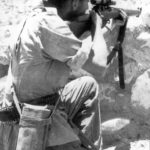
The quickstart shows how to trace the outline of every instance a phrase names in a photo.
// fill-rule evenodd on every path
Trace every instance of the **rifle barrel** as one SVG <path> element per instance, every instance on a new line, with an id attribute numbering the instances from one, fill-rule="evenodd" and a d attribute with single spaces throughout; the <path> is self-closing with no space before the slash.
<path id="1" fill-rule="evenodd" d="M 143 8 L 138 8 L 134 10 L 129 9 L 125 9 L 116 7 L 110 7 L 113 8 L 123 10 L 125 12 L 127 12 L 125 13 L 129 16 L 134 16 L 139 17 L 141 13 L 142 9 Z"/>
<path id="2" fill-rule="evenodd" d="M 133 10 L 125 9 L 127 10 L 123 10 L 127 13 L 128 16 L 134 16 L 139 17 L 141 13 L 141 11 L 142 9 Z"/>

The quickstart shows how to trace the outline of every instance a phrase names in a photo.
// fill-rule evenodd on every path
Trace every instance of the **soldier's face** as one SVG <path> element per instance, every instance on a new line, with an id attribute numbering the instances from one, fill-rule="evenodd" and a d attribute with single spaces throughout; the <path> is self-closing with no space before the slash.
<path id="1" fill-rule="evenodd" d="M 81 15 L 86 13 L 89 9 L 89 0 L 78 0 L 79 2 L 78 3 L 78 7 L 76 9 L 77 14 Z"/>
<path id="2" fill-rule="evenodd" d="M 66 18 L 69 19 L 69 20 L 79 16 L 84 15 L 87 11 L 88 13 L 89 7 L 90 2 L 89 1 L 91 0 L 68 0 L 67 8 L 65 9 L 66 13 Z"/>

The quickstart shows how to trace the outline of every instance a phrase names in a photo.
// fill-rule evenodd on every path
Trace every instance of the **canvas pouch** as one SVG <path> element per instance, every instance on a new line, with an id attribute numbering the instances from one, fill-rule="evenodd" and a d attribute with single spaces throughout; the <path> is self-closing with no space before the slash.
<path id="1" fill-rule="evenodd" d="M 16 150 L 45 150 L 47 142 L 48 134 L 50 129 L 51 123 L 51 110 L 47 107 L 49 106 L 37 106 L 26 104 L 25 104 L 23 108 L 22 113 L 20 119 L 19 126 L 19 130 L 17 143 Z"/>

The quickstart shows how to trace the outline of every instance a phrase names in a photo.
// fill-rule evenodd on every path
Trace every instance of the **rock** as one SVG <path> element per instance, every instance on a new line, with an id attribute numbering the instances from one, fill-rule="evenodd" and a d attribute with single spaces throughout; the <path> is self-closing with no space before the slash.
<path id="1" fill-rule="evenodd" d="M 148 6 L 144 7 L 142 15 L 142 20 L 144 24 L 150 27 L 150 15 L 149 8 L 150 10 L 150 5 L 148 3 Z"/>
<path id="2" fill-rule="evenodd" d="M 149 150 L 150 148 L 150 140 L 139 140 L 141 141 L 136 141 L 131 143 L 130 146 L 131 147 L 130 150 Z"/>
<path id="3" fill-rule="evenodd" d="M 132 88 L 131 102 L 133 110 L 135 114 L 140 115 L 141 119 L 142 117 L 144 121 L 149 125 L 150 125 L 150 117 L 149 119 L 150 113 L 150 69 L 146 71 L 142 74 L 142 75 L 138 77 L 133 87 Z"/>
<path id="4" fill-rule="evenodd" d="M 103 150 L 115 150 L 116 146 L 112 146 L 114 147 L 110 147 Z"/>
<path id="5" fill-rule="evenodd" d="M 122 118 L 117 118 L 113 119 L 109 119 L 109 120 L 102 123 L 102 132 L 104 143 L 108 145 L 116 144 L 121 141 L 120 131 L 124 128 L 130 124 L 130 120 Z"/>
<path id="6" fill-rule="evenodd" d="M 120 144 L 120 145 L 113 146 L 105 149 L 103 150 L 149 150 L 150 146 L 150 140 L 138 140 L 140 141 L 129 142 Z"/>
<path id="7" fill-rule="evenodd" d="M 114 133 L 120 130 L 130 123 L 130 120 L 122 118 L 117 118 L 113 119 L 106 121 L 102 123 L 102 130 L 103 134 L 109 134 Z"/>

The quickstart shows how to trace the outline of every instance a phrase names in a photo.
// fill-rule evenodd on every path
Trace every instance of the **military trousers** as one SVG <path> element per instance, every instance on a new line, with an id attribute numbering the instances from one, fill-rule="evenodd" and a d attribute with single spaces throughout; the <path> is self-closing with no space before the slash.
<path id="1" fill-rule="evenodd" d="M 100 106 L 99 87 L 99 86 L 94 78 L 89 76 L 83 76 L 72 81 L 67 84 L 66 85 L 60 93 L 60 98 L 61 96 L 60 103 L 60 109 L 63 109 L 68 116 L 68 118 L 71 118 L 72 122 L 80 129 L 85 136 L 89 140 L 95 145 L 98 150 L 100 150 L 102 145 L 101 126 Z"/>

